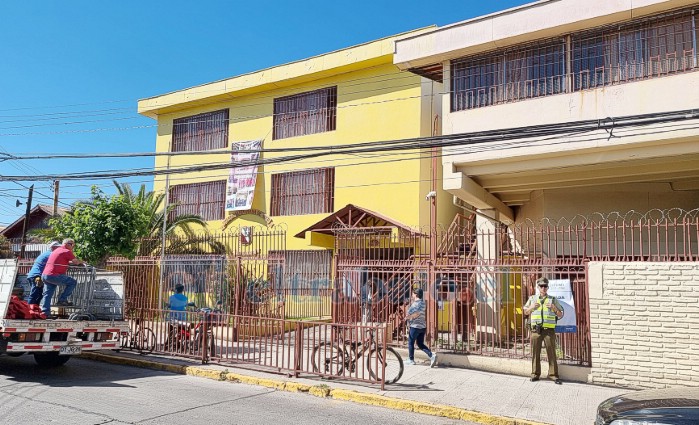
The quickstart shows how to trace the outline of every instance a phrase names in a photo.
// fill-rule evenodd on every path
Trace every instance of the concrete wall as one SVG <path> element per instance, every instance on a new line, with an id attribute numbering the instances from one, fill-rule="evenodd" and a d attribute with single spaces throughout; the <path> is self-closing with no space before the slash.
<path id="1" fill-rule="evenodd" d="M 594 26 L 605 25 L 693 4 L 694 0 L 542 0 L 532 3 L 438 28 L 424 33 L 407 35 L 397 42 L 394 62 L 402 69 L 422 66 L 461 56 L 468 55 L 538 39 L 554 37 L 567 32 L 574 32 Z"/>
<path id="2" fill-rule="evenodd" d="M 577 215 L 592 216 L 596 213 L 603 213 L 618 212 L 622 214 L 632 210 L 642 213 L 655 209 L 666 210 L 673 208 L 688 210 L 699 208 L 699 190 L 675 190 L 670 183 L 636 183 L 590 188 L 552 189 L 532 192 L 531 201 L 521 207 L 517 215 L 517 222 L 523 222 L 528 219 L 538 222 L 542 217 L 553 219 L 566 218 L 571 219 Z"/>
<path id="3" fill-rule="evenodd" d="M 699 263 L 647 263 L 591 262 L 589 268 L 591 340 L 592 346 L 592 365 L 589 381 L 593 383 L 634 388 L 662 388 L 678 386 L 699 386 L 699 280 Z"/>

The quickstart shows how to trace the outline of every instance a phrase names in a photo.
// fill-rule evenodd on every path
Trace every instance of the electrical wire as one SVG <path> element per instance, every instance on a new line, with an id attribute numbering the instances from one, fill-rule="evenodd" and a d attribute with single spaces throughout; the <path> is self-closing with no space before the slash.
<path id="1" fill-rule="evenodd" d="M 604 130 L 611 135 L 614 130 L 632 126 L 645 126 L 670 122 L 684 121 L 696 118 L 696 110 L 685 110 L 666 113 L 659 113 L 619 117 L 612 120 L 592 120 L 525 127 L 503 130 L 494 130 L 464 134 L 372 142 L 367 142 L 330 148 L 319 146 L 291 149 L 284 149 L 284 151 L 310 151 L 311 153 L 291 155 L 261 159 L 254 161 L 237 164 L 219 163 L 177 167 L 165 169 L 143 169 L 127 171 L 112 170 L 68 174 L 49 177 L 63 180 L 101 179 L 148 175 L 152 176 L 206 171 L 256 165 L 265 165 L 316 158 L 321 156 L 421 149 L 427 148 L 471 145 L 496 141 L 524 139 L 534 137 L 551 136 L 564 133 Z M 4 180 L 40 181 L 49 179 L 48 176 L 2 176 Z M 260 152 L 269 152 L 274 150 L 265 149 Z"/>

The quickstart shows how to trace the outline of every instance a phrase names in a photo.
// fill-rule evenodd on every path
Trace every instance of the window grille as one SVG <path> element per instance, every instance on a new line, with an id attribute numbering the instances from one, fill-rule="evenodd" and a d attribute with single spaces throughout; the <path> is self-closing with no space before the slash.
<path id="1" fill-rule="evenodd" d="M 696 70 L 697 66 L 697 30 L 691 10 L 681 10 L 672 13 L 631 21 L 624 24 L 597 28 L 570 35 L 570 59 L 566 59 L 566 39 L 542 40 L 530 44 L 501 49 L 480 55 L 451 60 L 451 112 L 459 111 L 567 92 L 576 91 Z"/>
<path id="2" fill-rule="evenodd" d="M 274 287 L 278 289 L 289 289 L 302 292 L 310 290 L 329 289 L 331 280 L 331 267 L 332 255 L 330 250 L 289 250 L 287 251 L 278 251 L 270 253 L 272 258 L 276 260 L 270 268 L 270 280 L 274 283 Z"/>
<path id="3" fill-rule="evenodd" d="M 332 87 L 274 99 L 274 117 L 273 140 L 336 130 L 337 87 Z"/>
<path id="4" fill-rule="evenodd" d="M 473 58 L 460 58 L 451 62 L 452 99 L 452 111 L 464 110 L 559 93 L 565 91 L 565 43 L 561 40 L 550 40 L 514 49 L 505 50 Z"/>
<path id="5" fill-rule="evenodd" d="M 222 220 L 224 217 L 224 210 L 226 183 L 225 179 L 220 181 L 177 185 L 170 187 L 170 193 L 169 202 L 177 205 L 169 216 L 169 221 L 178 216 L 190 214 L 201 216 L 205 221 L 216 220 Z"/>
<path id="6" fill-rule="evenodd" d="M 272 174 L 271 209 L 272 216 L 282 216 L 327 213 L 332 212 L 334 207 L 334 168 L 325 168 L 278 174 Z"/>
<path id="7" fill-rule="evenodd" d="M 641 22 L 631 23 L 619 29 L 602 29 L 579 34 L 572 36 L 572 70 L 574 91 L 632 81 L 637 79 L 650 78 L 691 70 L 696 67 L 696 54 L 694 47 L 696 34 L 693 29 L 691 13 L 655 18 Z"/>
<path id="8" fill-rule="evenodd" d="M 229 109 L 206 113 L 174 120 L 173 125 L 173 132 L 172 151 L 177 152 L 207 150 L 226 148 L 228 145 L 228 133 Z"/>

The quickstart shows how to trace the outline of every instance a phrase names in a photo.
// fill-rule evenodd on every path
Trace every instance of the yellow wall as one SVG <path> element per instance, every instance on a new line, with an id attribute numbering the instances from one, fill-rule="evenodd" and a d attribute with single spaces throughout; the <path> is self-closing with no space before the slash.
<path id="1" fill-rule="evenodd" d="M 158 116 L 157 152 L 168 151 L 172 135 L 172 124 L 174 119 L 226 108 L 230 109 L 229 143 L 263 138 L 263 149 L 274 149 L 313 146 L 327 146 L 428 136 L 432 134 L 432 123 L 441 106 L 439 91 L 432 82 L 407 72 L 400 72 L 392 63 L 392 55 L 385 55 L 378 66 L 375 59 L 368 68 L 344 72 L 340 66 L 334 75 L 262 92 L 232 98 L 209 105 L 193 107 Z M 382 153 L 372 156 L 355 156 L 339 155 L 260 167 L 253 207 L 268 213 L 270 209 L 271 174 L 313 168 L 335 166 L 335 191 L 334 212 L 351 203 L 363 207 L 410 226 L 429 226 L 429 202 L 424 201 L 429 188 L 431 160 L 425 157 L 419 159 L 417 150 L 397 153 Z M 338 105 L 335 131 L 277 140 L 272 140 L 274 98 L 337 85 Z M 275 224 L 283 223 L 287 229 L 287 249 L 309 249 L 320 245 L 310 246 L 311 241 L 292 236 L 328 215 L 324 214 L 272 217 Z M 229 171 L 223 170 L 171 176 L 170 185 L 226 179 Z M 228 150 L 222 150 L 221 156 L 178 156 L 171 159 L 170 167 L 209 162 L 229 162 Z M 440 217 L 443 225 L 448 225 L 455 212 L 449 195 L 440 196 Z M 234 225 L 261 224 L 262 220 L 250 215 L 235 220 Z M 165 178 L 157 177 L 153 189 L 160 191 L 164 190 Z M 167 167 L 167 158 L 157 157 L 156 167 Z M 221 228 L 221 220 L 209 223 L 210 230 L 215 231 Z M 285 156 L 289 153 L 267 153 L 266 158 Z M 441 160 L 437 160 L 439 170 L 438 183 L 441 178 Z"/>

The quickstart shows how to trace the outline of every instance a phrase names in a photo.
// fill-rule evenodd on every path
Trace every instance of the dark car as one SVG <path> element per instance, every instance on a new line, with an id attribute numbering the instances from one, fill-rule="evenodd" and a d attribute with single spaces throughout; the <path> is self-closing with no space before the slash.
<path id="1" fill-rule="evenodd" d="M 658 390 L 644 390 L 625 394 L 607 399 L 598 406 L 597 415 L 595 425 L 691 425 L 699 424 L 699 388 L 688 388 L 673 388 Z"/>

